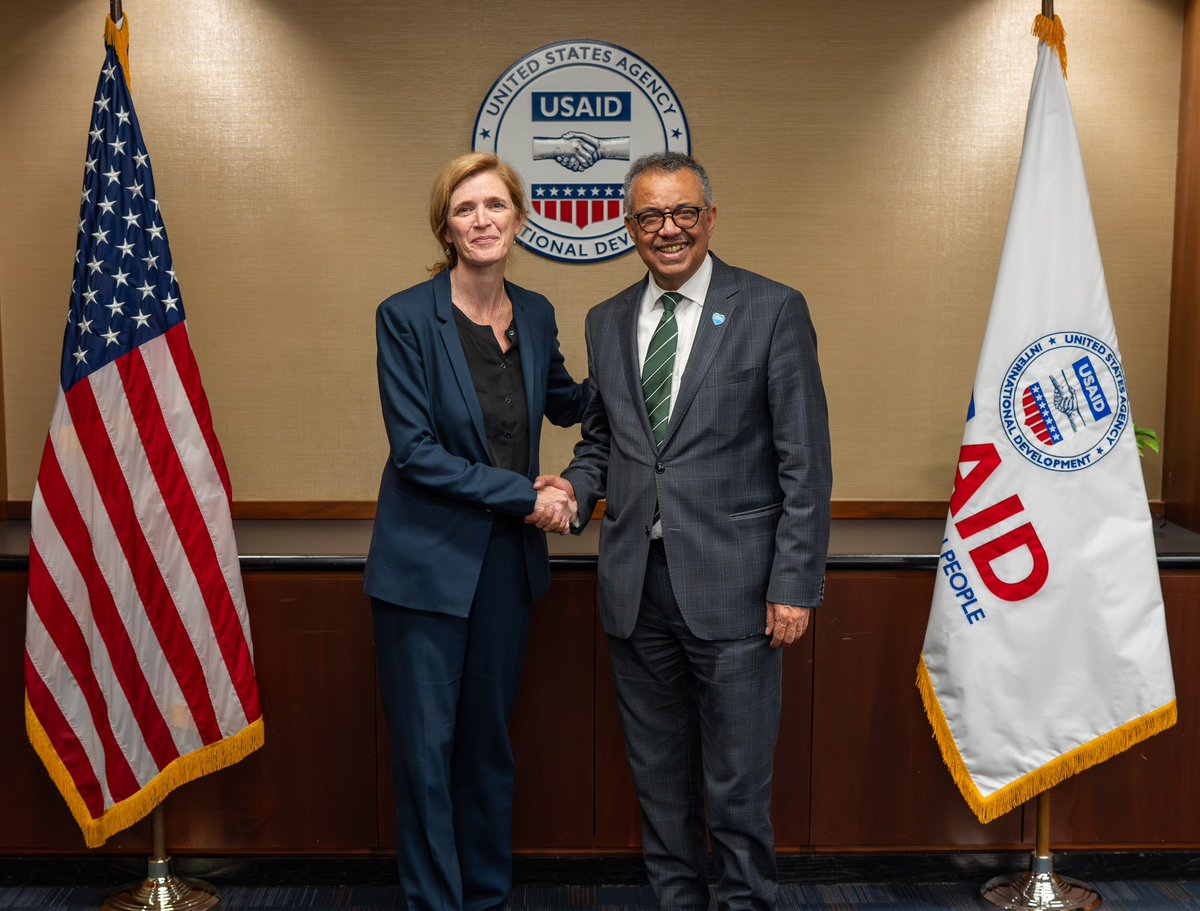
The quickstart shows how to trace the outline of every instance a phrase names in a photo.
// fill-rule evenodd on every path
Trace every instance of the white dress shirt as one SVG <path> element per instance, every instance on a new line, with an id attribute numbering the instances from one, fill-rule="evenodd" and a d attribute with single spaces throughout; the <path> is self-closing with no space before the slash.
<path id="1" fill-rule="evenodd" d="M 678 337 L 672 375 L 669 414 L 673 413 L 684 371 L 694 342 L 711 279 L 713 269 L 711 255 L 706 256 L 699 268 L 675 293 L 683 297 L 674 310 L 677 325 Z M 637 330 L 639 376 L 645 362 L 651 339 L 661 319 L 664 309 L 659 299 L 666 292 L 657 285 L 651 273 L 639 307 Z M 653 524 L 650 539 L 659 539 L 663 536 L 661 520 Z"/>
<path id="2" fill-rule="evenodd" d="M 671 384 L 669 414 L 673 412 L 681 381 L 698 328 L 705 298 L 711 281 L 713 269 L 711 255 L 706 255 L 698 270 L 675 292 L 684 298 L 676 306 L 675 312 L 678 334 Z M 666 292 L 657 285 L 651 273 L 639 307 L 637 331 L 639 376 L 644 364 L 652 336 L 662 317 L 663 308 L 659 298 Z"/>

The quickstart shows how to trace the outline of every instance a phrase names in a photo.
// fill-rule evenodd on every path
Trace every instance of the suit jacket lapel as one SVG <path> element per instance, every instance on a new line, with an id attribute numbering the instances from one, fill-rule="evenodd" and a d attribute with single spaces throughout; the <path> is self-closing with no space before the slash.
<path id="1" fill-rule="evenodd" d="M 491 459 L 481 408 L 454 317 L 449 274 L 442 271 L 434 280 L 435 312 L 441 323 L 440 330 L 448 361 L 452 369 L 469 412 L 483 453 L 489 464 Z"/>
<path id="2" fill-rule="evenodd" d="M 640 305 L 648 280 L 648 278 L 627 290 L 616 316 L 623 362 L 633 410 L 638 417 L 651 448 L 656 448 L 646 409 L 641 384 L 637 331 L 640 314 Z"/>
<path id="3" fill-rule="evenodd" d="M 714 255 L 712 276 L 695 337 L 681 381 L 679 393 L 674 404 L 663 445 L 664 450 L 669 445 L 692 403 L 720 345 L 728 330 L 725 325 L 733 316 L 738 304 L 738 289 L 731 269 Z"/>
<path id="4" fill-rule="evenodd" d="M 514 322 L 519 349 L 524 389 L 528 413 L 529 461 L 530 466 L 538 464 L 538 454 L 535 450 L 538 444 L 541 416 L 533 411 L 539 396 L 535 395 L 535 386 L 538 376 L 544 375 L 544 370 L 539 370 L 534 366 L 548 364 L 548 358 L 543 354 L 542 347 L 545 340 L 542 333 L 535 333 L 531 317 L 526 307 L 524 298 L 517 293 L 515 287 L 506 282 L 505 286 L 513 306 Z"/>

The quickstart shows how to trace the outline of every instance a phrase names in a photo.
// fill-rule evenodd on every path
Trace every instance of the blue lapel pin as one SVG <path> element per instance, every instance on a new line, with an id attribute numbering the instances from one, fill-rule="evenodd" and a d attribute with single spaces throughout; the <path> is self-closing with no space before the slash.
<path id="1" fill-rule="evenodd" d="M 724 314 L 717 312 L 712 313 L 712 322 L 714 326 L 720 326 L 725 322 L 726 318 Z"/>

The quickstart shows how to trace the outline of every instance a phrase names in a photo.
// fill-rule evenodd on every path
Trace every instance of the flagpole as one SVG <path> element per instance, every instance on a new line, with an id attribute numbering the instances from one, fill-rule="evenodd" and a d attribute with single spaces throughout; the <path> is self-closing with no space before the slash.
<path id="1" fill-rule="evenodd" d="M 101 906 L 102 911 L 208 911 L 219 906 L 220 895 L 207 884 L 185 881 L 172 874 L 170 856 L 166 853 L 165 816 L 161 801 L 151 812 L 152 840 L 152 852 L 148 860 L 147 878 L 136 886 L 109 896 Z M 110 16 L 113 24 L 119 27 L 123 16 L 122 0 L 110 0 Z"/>
<path id="2" fill-rule="evenodd" d="M 1038 794 L 1037 802 L 1036 855 L 1039 858 L 1047 858 L 1051 857 L 1050 844 L 1050 823 L 1051 789 Z"/>
<path id="3" fill-rule="evenodd" d="M 1054 874 L 1050 842 L 1051 800 L 1052 788 L 1039 794 L 1036 800 L 1036 839 L 1029 872 L 1015 878 L 1000 876 L 988 881 L 981 889 L 981 896 L 991 904 L 1007 909 L 1077 909 L 1089 911 L 1100 906 L 1102 899 L 1099 893 L 1078 882 Z M 1041 0 L 1041 15 L 1053 22 L 1055 16 L 1053 0 Z"/>
<path id="4" fill-rule="evenodd" d="M 1039 911 L 1076 909 L 1090 911 L 1101 906 L 1102 899 L 1099 893 L 1078 882 L 1054 874 L 1053 861 L 1050 843 L 1052 788 L 1038 794 L 1036 801 L 1036 836 L 1030 871 L 1017 877 L 999 876 L 988 881 L 981 889 L 981 896 L 991 904 L 1012 911 L 1019 909 L 1035 909 Z M 1055 17 L 1053 0 L 1041 0 L 1041 15 L 1053 23 Z"/>
<path id="5" fill-rule="evenodd" d="M 101 911 L 209 911 L 219 906 L 220 896 L 209 884 L 192 881 L 186 881 L 173 875 L 170 856 L 166 853 L 165 816 L 162 802 L 151 811 L 152 839 L 152 853 L 148 861 L 147 878 L 138 885 L 109 896 L 101 906 Z"/>
<path id="6" fill-rule="evenodd" d="M 1010 911 L 1092 911 L 1101 905 L 1102 899 L 1099 893 L 1080 882 L 1057 875 L 1054 871 L 1053 857 L 1050 847 L 1051 789 L 1037 795 L 1036 839 L 1029 872 L 1017 876 L 1001 875 L 990 880 L 981 887 L 981 896 L 991 904 Z"/>

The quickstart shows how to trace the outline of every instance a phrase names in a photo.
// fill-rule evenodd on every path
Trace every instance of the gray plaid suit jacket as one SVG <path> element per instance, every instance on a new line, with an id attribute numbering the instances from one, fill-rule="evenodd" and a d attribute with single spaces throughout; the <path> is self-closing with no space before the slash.
<path id="1" fill-rule="evenodd" d="M 593 308 L 585 319 L 591 393 L 571 465 L 562 473 L 574 486 L 584 526 L 601 497 L 607 500 L 601 528 L 599 574 L 602 624 L 609 635 L 629 637 L 638 617 L 655 503 L 659 504 L 672 587 L 690 631 L 702 640 L 740 638 L 764 632 L 766 601 L 808 607 L 821 604 L 830 520 L 831 466 L 826 402 L 817 358 L 816 339 L 805 300 L 799 292 L 751 272 L 730 267 L 714 256 L 712 281 L 663 444 L 655 448 L 641 392 L 636 337 L 637 310 L 646 279 Z"/>

